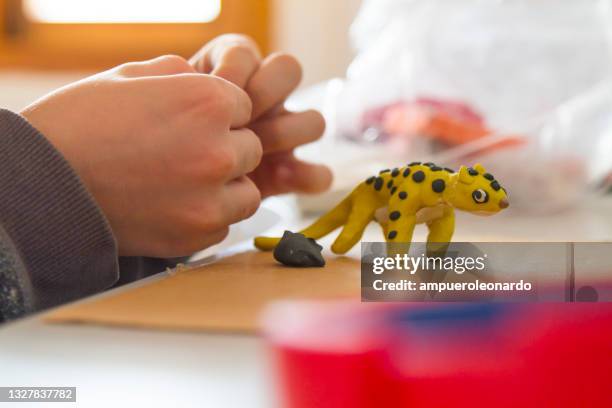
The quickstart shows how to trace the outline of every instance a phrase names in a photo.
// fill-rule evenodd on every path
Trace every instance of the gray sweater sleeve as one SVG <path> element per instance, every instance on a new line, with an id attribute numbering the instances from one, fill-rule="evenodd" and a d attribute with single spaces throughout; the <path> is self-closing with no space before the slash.
<path id="1" fill-rule="evenodd" d="M 0 109 L 0 319 L 11 319 L 99 292 L 115 284 L 119 277 L 116 243 L 107 221 L 95 202 L 71 167 L 58 151 L 34 128 L 22 117 L 9 111 Z"/>

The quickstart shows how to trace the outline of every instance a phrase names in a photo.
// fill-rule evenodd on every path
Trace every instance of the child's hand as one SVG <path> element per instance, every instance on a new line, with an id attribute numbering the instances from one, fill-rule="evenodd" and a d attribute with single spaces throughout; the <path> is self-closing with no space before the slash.
<path id="1" fill-rule="evenodd" d="M 256 168 L 261 159 L 262 147 L 259 138 L 250 130 L 244 128 L 251 118 L 251 100 L 241 88 L 221 78 L 199 74 L 181 57 L 168 56 L 140 63 L 130 63 L 73 84 L 43 98 L 25 109 L 22 114 L 49 139 L 71 164 L 95 198 L 111 224 L 122 255 L 142 255 L 160 257 L 170 257 L 186 255 L 220 241 L 227 235 L 229 225 L 252 215 L 260 203 L 260 192 L 246 175 Z"/>
<path id="2" fill-rule="evenodd" d="M 312 110 L 304 112 L 287 112 L 283 106 L 286 99 L 297 87 L 301 79 L 301 66 L 294 57 L 284 54 L 273 54 L 262 61 L 259 51 L 253 41 L 241 35 L 224 35 L 212 41 L 190 60 L 197 72 L 209 73 L 222 77 L 245 89 L 253 103 L 252 122 L 248 125 L 261 138 L 264 154 L 261 164 L 249 175 L 258 186 L 263 196 L 293 192 L 320 192 L 328 188 L 331 182 L 331 173 L 328 167 L 306 163 L 295 158 L 293 154 L 294 148 L 318 139 L 322 136 L 325 125 L 323 118 L 320 113 Z"/>

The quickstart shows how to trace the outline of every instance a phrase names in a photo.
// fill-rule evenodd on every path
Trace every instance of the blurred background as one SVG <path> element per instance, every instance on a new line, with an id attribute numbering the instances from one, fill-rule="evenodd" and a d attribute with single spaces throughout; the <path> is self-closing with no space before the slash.
<path id="1" fill-rule="evenodd" d="M 381 170 L 416 160 L 451 167 L 483 163 L 509 193 L 511 208 L 485 221 L 458 213 L 455 241 L 612 241 L 612 196 L 603 194 L 612 187 L 612 0 L 0 0 L 0 106 L 18 111 L 38 97 L 62 85 L 125 62 L 173 53 L 188 58 L 213 37 L 233 31 L 253 36 L 265 53 L 279 50 L 296 54 L 305 68 L 301 91 L 288 103 L 290 109 L 320 108 L 329 124 L 323 140 L 298 151 L 299 156 L 329 164 L 336 174 L 331 192 L 313 197 L 268 198 L 269 220 L 253 217 L 225 242 L 233 246 L 273 226 L 275 233 L 309 224 L 315 213 L 327 210 L 358 183 Z M 603 303 L 584 308 L 543 305 L 444 305 L 392 306 L 369 303 L 291 303 L 272 306 L 264 316 L 262 332 L 273 351 L 278 387 L 288 407 L 387 406 L 610 406 L 611 308 Z M 272 380 L 263 372 L 264 354 L 258 337 L 156 332 L 74 326 L 47 328 L 39 321 L 33 320 L 5 336 L 2 351 L 8 356 L 3 382 L 18 381 L 21 386 L 45 375 L 62 385 L 78 384 L 85 397 L 107 406 L 106 398 L 119 392 L 129 402 L 143 396 L 167 407 L 169 383 L 188 401 L 239 400 L 234 406 L 265 406 L 267 386 Z M 575 281 L 575 288 L 588 288 L 595 294 L 611 293 L 608 268 L 597 275 L 584 273 Z M 379 226 L 371 224 L 364 241 L 380 240 Z M 98 377 L 83 374 L 84 360 Z M 424 240 L 425 229 L 420 229 L 414 240 Z M 210 406 L 231 406 L 217 401 Z"/>
<path id="2" fill-rule="evenodd" d="M 376 171 L 416 160 L 427 161 L 450 167 L 481 162 L 502 181 L 512 197 L 512 208 L 545 214 L 566 209 L 610 189 L 612 182 L 612 0 L 565 1 L 561 0 L 506 0 L 493 2 L 485 0 L 179 0 L 88 0 L 0 0 L 0 105 L 16 111 L 51 90 L 92 73 L 126 62 L 146 59 L 165 54 L 178 54 L 188 58 L 213 37 L 230 32 L 246 33 L 257 41 L 264 53 L 282 50 L 298 56 L 304 67 L 303 92 L 289 103 L 291 109 L 318 108 L 325 114 L 329 130 L 321 142 L 299 150 L 304 158 L 329 164 L 337 176 L 331 193 L 314 198 L 300 197 L 301 208 L 307 212 L 323 212 L 362 179 Z M 355 169 L 353 162 L 364 163 Z"/>
<path id="3" fill-rule="evenodd" d="M 305 70 L 304 85 L 313 84 L 328 78 L 343 75 L 352 57 L 347 32 L 360 4 L 360 0 L 231 0 L 99 0 L 0 0 L 0 106 L 15 110 L 20 109 L 34 99 L 53 89 L 93 72 L 103 70 L 127 61 L 146 59 L 164 54 L 178 54 L 188 58 L 213 37 L 230 31 L 250 34 L 266 52 L 278 50 L 294 53 L 303 62 Z"/>

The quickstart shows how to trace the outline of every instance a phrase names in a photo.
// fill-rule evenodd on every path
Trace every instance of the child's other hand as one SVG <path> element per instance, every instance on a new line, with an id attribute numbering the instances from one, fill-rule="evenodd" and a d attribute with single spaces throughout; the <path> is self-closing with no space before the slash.
<path id="1" fill-rule="evenodd" d="M 111 225 L 122 255 L 169 257 L 187 255 L 218 242 L 226 236 L 229 225 L 252 215 L 260 203 L 260 192 L 246 175 L 254 170 L 261 160 L 262 148 L 259 138 L 244 126 L 251 120 L 251 100 L 242 89 L 226 80 L 214 76 L 198 74 L 182 57 L 166 56 L 143 62 L 126 64 L 68 86 L 41 99 L 25 109 L 22 114 L 47 137 L 72 165 L 99 204 Z"/>
<path id="2" fill-rule="evenodd" d="M 302 192 L 311 193 L 324 191 L 330 186 L 332 177 L 330 170 L 325 166 L 307 163 L 295 158 L 293 152 L 296 147 L 319 139 L 324 132 L 325 122 L 320 113 L 313 110 L 302 112 L 289 112 L 284 109 L 284 103 L 287 98 L 297 87 L 301 79 L 301 66 L 294 57 L 284 54 L 273 54 L 262 60 L 258 48 L 252 40 L 245 36 L 229 34 L 219 37 L 209 43 L 191 59 L 191 63 L 198 72 L 209 73 L 224 78 L 245 89 L 253 103 L 252 117 L 249 126 L 260 137 L 263 147 L 264 155 L 260 165 L 249 175 L 256 184 L 264 197 L 271 195 L 292 192 Z"/>

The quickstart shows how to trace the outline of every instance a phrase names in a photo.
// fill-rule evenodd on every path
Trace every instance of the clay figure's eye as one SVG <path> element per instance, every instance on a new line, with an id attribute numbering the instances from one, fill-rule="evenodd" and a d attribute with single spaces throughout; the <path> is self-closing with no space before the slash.
<path id="1" fill-rule="evenodd" d="M 489 198 L 487 192 L 481 189 L 478 189 L 473 191 L 472 195 L 473 199 L 476 203 L 482 204 L 487 202 Z"/>

